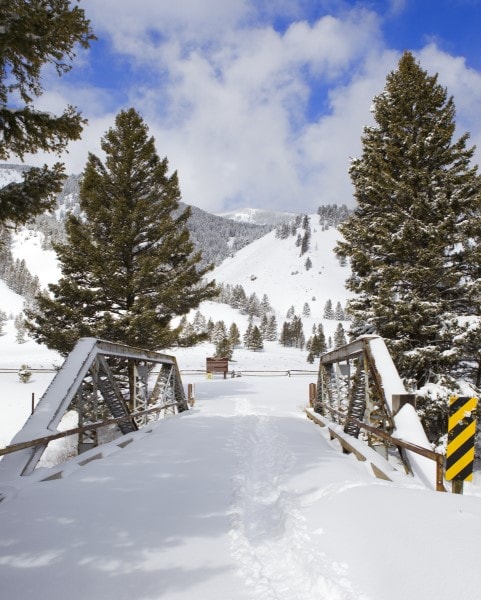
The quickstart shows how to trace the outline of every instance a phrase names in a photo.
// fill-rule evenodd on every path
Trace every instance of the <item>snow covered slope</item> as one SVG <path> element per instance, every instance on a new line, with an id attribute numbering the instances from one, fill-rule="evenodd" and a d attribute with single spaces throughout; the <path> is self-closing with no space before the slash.
<path id="1" fill-rule="evenodd" d="M 22 165 L 0 165 L 0 188 L 5 186 L 13 182 L 20 182 L 22 179 L 22 172 L 28 168 Z"/>
<path id="2" fill-rule="evenodd" d="M 311 215 L 311 228 L 312 234 L 309 251 L 301 256 L 294 236 L 290 236 L 286 239 L 278 239 L 274 230 L 242 249 L 231 258 L 226 259 L 212 274 L 218 282 L 242 285 L 248 295 L 254 292 L 261 300 L 263 293 L 267 294 L 273 307 L 284 317 L 290 306 L 294 305 L 296 314 L 301 315 L 304 303 L 309 303 L 313 318 L 321 321 L 325 302 L 330 298 L 334 306 L 340 301 L 343 307 L 348 297 L 345 287 L 345 281 L 349 274 L 349 269 L 341 266 L 333 251 L 335 245 L 340 238 L 338 230 L 334 228 L 323 230 L 318 223 L 320 218 L 316 215 Z M 309 256 L 312 266 L 308 271 L 304 265 Z"/>
<path id="3" fill-rule="evenodd" d="M 44 236 L 42 233 L 30 230 L 31 229 L 22 228 L 14 235 L 11 249 L 14 259 L 25 260 L 27 267 L 32 274 L 38 276 L 41 286 L 46 288 L 49 283 L 53 283 L 57 281 L 61 274 L 55 251 L 42 249 L 42 244 Z"/>
<path id="4" fill-rule="evenodd" d="M 280 328 L 289 308 L 294 305 L 296 315 L 301 315 L 305 303 L 309 304 L 311 315 L 307 318 L 303 317 L 306 339 L 310 336 L 311 324 L 323 322 L 327 336 L 332 336 L 338 322 L 333 320 L 327 321 L 323 320 L 324 305 L 329 298 L 335 306 L 338 301 L 343 307 L 348 297 L 344 283 L 350 269 L 342 267 L 332 251 L 341 234 L 334 228 L 324 230 L 320 227 L 318 215 L 311 215 L 311 239 L 309 251 L 301 257 L 295 236 L 290 236 L 286 239 L 278 239 L 274 230 L 245 247 L 216 268 L 211 275 L 218 283 L 242 285 L 248 295 L 255 292 L 260 300 L 266 293 L 275 313 Z M 58 279 L 60 272 L 54 251 L 42 249 L 43 234 L 22 228 L 13 237 L 12 251 L 14 258 L 24 259 L 31 273 L 38 276 L 43 287 Z M 19 356 L 24 356 L 24 362 L 38 361 L 38 352 L 29 352 L 37 349 L 37 345 L 30 341 L 20 347 L 15 342 L 15 331 L 11 320 L 6 328 L 6 335 L 0 338 L 0 351 L 3 357 L 2 366 L 18 366 Z M 227 307 L 216 303 L 205 303 L 198 308 L 208 318 L 226 321 L 226 326 L 235 321 L 243 332 L 247 326 L 247 318 Z M 0 307 L 3 303 L 8 314 L 16 315 L 22 310 L 22 300 L 18 295 L 13 303 L 12 294 L 4 284 L 0 289 Z M 308 256 L 313 266 L 308 271 L 304 265 Z M 265 344 L 266 352 L 275 348 L 274 344 Z M 50 353 L 48 358 L 58 363 L 58 357 Z M 300 359 L 305 365 L 305 351 Z M 296 350 L 296 356 L 302 354 Z"/>

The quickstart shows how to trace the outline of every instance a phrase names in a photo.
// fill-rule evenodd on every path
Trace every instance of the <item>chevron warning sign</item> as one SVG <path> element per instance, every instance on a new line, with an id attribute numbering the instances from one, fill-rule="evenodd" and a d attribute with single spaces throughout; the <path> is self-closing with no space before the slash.
<path id="1" fill-rule="evenodd" d="M 475 411 L 477 404 L 477 398 L 473 397 L 462 397 L 452 396 L 449 400 L 448 441 L 446 459 L 446 480 L 471 481 L 473 473 L 474 453 L 474 441 L 476 426 Z"/>

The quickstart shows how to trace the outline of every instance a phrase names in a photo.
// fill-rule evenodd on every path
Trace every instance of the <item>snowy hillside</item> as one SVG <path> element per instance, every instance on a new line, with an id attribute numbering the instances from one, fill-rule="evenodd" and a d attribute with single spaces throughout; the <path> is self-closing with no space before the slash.
<path id="1" fill-rule="evenodd" d="M 216 268 L 211 275 L 218 283 L 241 285 L 248 295 L 255 293 L 260 299 L 267 294 L 280 328 L 291 305 L 300 317 L 306 302 L 310 310 L 310 316 L 303 316 L 304 329 L 306 340 L 310 336 L 312 325 L 322 322 L 327 336 L 332 336 L 339 321 L 322 319 L 325 303 L 330 299 L 334 307 L 339 302 L 344 307 L 348 296 L 344 284 L 349 272 L 347 267 L 342 267 L 332 251 L 340 235 L 334 227 L 324 230 L 319 226 L 319 215 L 310 215 L 311 235 L 309 250 L 302 257 L 295 237 L 291 235 L 285 239 L 278 239 L 274 230 L 243 248 Z M 42 287 L 46 288 L 49 283 L 57 281 L 60 272 L 54 251 L 43 249 L 43 234 L 22 227 L 13 237 L 12 252 L 14 258 L 24 259 L 31 273 L 38 276 Z M 0 291 L 0 301 L 10 318 L 5 328 L 5 335 L 0 337 L 0 348 L 2 352 L 2 366 L 18 366 L 19 357 L 24 356 L 24 361 L 38 363 L 38 347 L 32 340 L 22 344 L 15 343 L 15 329 L 13 325 L 13 317 L 22 311 L 23 299 L 3 285 Z M 242 334 L 247 326 L 248 318 L 229 307 L 218 303 L 208 302 L 200 306 L 199 310 L 207 319 L 224 320 L 228 326 L 233 322 L 237 322 Z M 286 356 L 292 355 L 306 367 L 306 352 L 279 347 L 277 342 L 265 343 L 265 352 L 280 350 Z M 47 353 L 51 360 L 59 362 L 56 353 Z M 313 264 L 308 270 L 305 265 L 307 258 Z M 204 353 L 211 354 L 213 348 L 206 348 Z M 196 311 L 191 311 L 190 322 Z M 14 352 L 9 349 L 13 343 Z M 280 359 L 283 364 L 285 369 L 285 361 Z"/>
<path id="2" fill-rule="evenodd" d="M 15 182 L 20 182 L 22 179 L 22 172 L 27 168 L 22 165 L 0 165 L 0 188 L 4 187 L 10 183 Z"/>
<path id="3" fill-rule="evenodd" d="M 341 266 L 334 253 L 334 246 L 340 238 L 339 232 L 334 227 L 324 231 L 317 224 L 319 219 L 318 215 L 311 215 L 312 236 L 309 250 L 301 257 L 299 247 L 295 246 L 296 237 L 290 236 L 286 239 L 278 239 L 273 231 L 239 251 L 234 257 L 226 259 L 214 272 L 215 279 L 219 282 L 243 285 L 247 294 L 256 293 L 260 298 L 265 293 L 269 298 L 273 306 L 283 318 L 293 304 L 296 314 L 301 315 L 305 301 L 310 305 L 312 316 L 321 320 L 325 302 L 330 298 L 335 306 L 338 301 L 344 306 L 348 296 L 345 287 L 345 281 L 349 274 L 348 268 Z M 305 263 L 309 257 L 313 266 L 306 270 Z"/>
<path id="4" fill-rule="evenodd" d="M 12 247 L 12 253 L 15 258 L 25 260 L 27 267 L 31 273 L 38 276 L 42 287 L 46 288 L 49 284 L 57 281 L 61 274 L 56 257 L 56 253 L 52 250 L 46 250 L 42 248 L 42 244 L 44 237 L 42 233 L 33 231 L 22 227 L 14 236 Z"/>
<path id="5" fill-rule="evenodd" d="M 244 209 L 240 209 L 236 211 L 218 213 L 219 216 L 239 222 L 252 223 L 263 225 L 272 225 L 274 226 L 290 220 L 295 217 L 295 213 L 278 212 L 252 208 L 246 208 Z"/>

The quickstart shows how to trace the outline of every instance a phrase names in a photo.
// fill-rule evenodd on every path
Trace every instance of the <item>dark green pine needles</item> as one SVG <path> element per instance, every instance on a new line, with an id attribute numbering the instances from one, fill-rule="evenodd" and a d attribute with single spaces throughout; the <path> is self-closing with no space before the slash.
<path id="1" fill-rule="evenodd" d="M 66 225 L 68 241 L 55 247 L 62 269 L 62 277 L 57 284 L 49 286 L 51 294 L 38 296 L 36 308 L 28 313 L 30 330 L 35 339 L 64 354 L 68 353 L 79 337 L 92 336 L 148 349 L 165 348 L 175 343 L 180 329 L 171 327 L 172 317 L 185 314 L 204 300 L 214 297 L 217 293 L 215 283 L 204 280 L 211 267 L 199 268 L 200 254 L 195 252 L 186 225 L 190 210 L 179 211 L 180 192 L 176 172 L 169 176 L 167 159 L 160 160 L 145 123 L 134 109 L 122 111 L 116 118 L 115 125 L 102 139 L 101 146 L 106 156 L 105 163 L 90 153 L 83 175 L 80 192 L 81 217 L 69 216 Z"/>
<path id="2" fill-rule="evenodd" d="M 352 161 L 350 172 L 357 201 L 357 210 L 339 227 L 345 239 L 336 247 L 339 256 L 350 259 L 352 271 L 347 287 L 357 294 L 349 307 L 355 322 L 354 333 L 374 332 L 386 338 L 401 374 L 420 386 L 454 370 L 461 360 L 468 358 L 463 340 L 467 329 L 461 317 L 480 313 L 479 269 L 481 181 L 476 168 L 470 165 L 474 149 L 467 147 L 468 133 L 453 141 L 455 129 L 455 109 L 453 101 L 434 76 L 428 75 L 418 64 L 411 53 L 405 52 L 396 70 L 388 75 L 384 91 L 374 99 L 374 126 L 366 127 L 362 139 L 362 156 Z"/>

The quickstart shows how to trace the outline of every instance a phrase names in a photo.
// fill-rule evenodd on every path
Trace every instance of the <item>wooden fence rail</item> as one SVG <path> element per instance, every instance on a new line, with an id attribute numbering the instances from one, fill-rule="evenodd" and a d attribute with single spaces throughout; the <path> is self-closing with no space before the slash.
<path id="1" fill-rule="evenodd" d="M 146 415 L 155 412 L 159 412 L 164 409 L 173 406 L 177 406 L 179 402 L 173 402 L 127 415 L 89 424 L 31 440 L 24 442 L 20 442 L 0 449 L 0 456 L 8 454 L 28 448 L 47 444 L 52 441 L 91 430 L 95 430 L 105 426 L 118 423 L 127 420 L 132 420 L 137 417 Z"/>
<path id="2" fill-rule="evenodd" d="M 345 422 L 349 421 L 354 423 L 357 426 L 368 431 L 379 438 L 398 447 L 411 451 L 426 458 L 433 460 L 436 464 L 436 491 L 446 491 L 444 485 L 444 455 L 428 449 L 392 436 L 381 429 L 373 427 L 351 416 L 349 418 L 346 414 L 326 405 L 325 409 L 345 419 Z"/>

